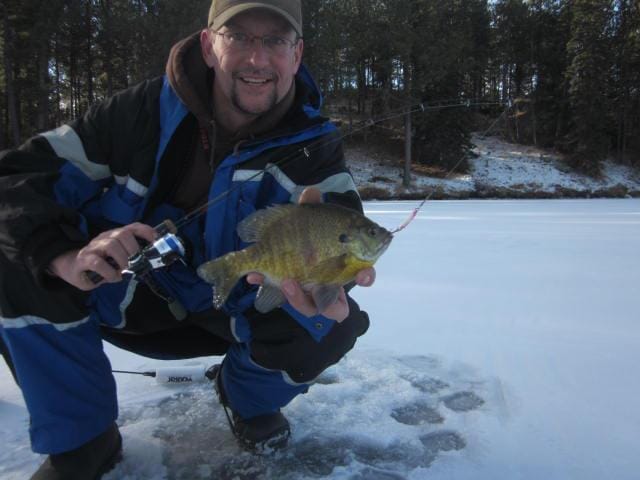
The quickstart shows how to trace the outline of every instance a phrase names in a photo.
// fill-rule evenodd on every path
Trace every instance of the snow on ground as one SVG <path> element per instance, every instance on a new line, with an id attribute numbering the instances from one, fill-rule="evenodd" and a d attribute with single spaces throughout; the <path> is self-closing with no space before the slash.
<path id="1" fill-rule="evenodd" d="M 473 140 L 475 146 L 474 152 L 479 156 L 472 160 L 472 170 L 477 186 L 490 187 L 502 187 L 531 192 L 555 193 L 560 189 L 567 189 L 585 193 L 595 192 L 620 185 L 632 191 L 640 191 L 640 173 L 628 167 L 609 161 L 603 162 L 602 177 L 597 179 L 577 174 L 564 166 L 558 156 L 548 151 L 529 146 L 513 145 L 492 137 L 474 136 Z"/>
<path id="2" fill-rule="evenodd" d="M 636 400 L 640 392 L 637 366 L 640 362 L 640 199 L 608 200 L 499 200 L 429 201 L 410 227 L 399 233 L 377 266 L 378 278 L 374 287 L 354 289 L 354 296 L 371 313 L 372 327 L 345 359 L 322 375 L 307 395 L 298 397 L 284 410 L 294 426 L 291 446 L 283 452 L 261 458 L 239 451 L 208 383 L 167 388 L 146 377 L 117 375 L 121 408 L 120 423 L 126 449 L 124 461 L 108 476 L 108 480 L 205 479 L 446 479 L 457 478 L 545 480 L 636 479 L 640 464 L 637 449 L 640 414 Z M 0 479 L 26 479 L 43 458 L 29 452 L 26 409 L 6 367 L 0 362 Z M 367 202 L 367 215 L 390 229 L 401 224 L 417 202 Z M 140 370 L 190 362 L 156 362 L 106 346 L 114 368 Z M 220 361 L 219 357 L 194 360 L 209 365 Z"/>
<path id="3" fill-rule="evenodd" d="M 405 189 L 401 186 L 402 178 L 401 162 L 397 159 L 395 167 L 391 165 L 389 156 L 362 146 L 347 148 L 346 154 L 349 165 L 360 188 L 371 189 L 375 192 L 372 198 L 389 197 L 414 197 L 434 192 L 434 198 L 507 197 L 541 198 L 546 197 L 623 197 L 627 195 L 640 196 L 640 171 L 609 161 L 603 162 L 601 178 L 596 179 L 573 172 L 564 164 L 558 154 L 535 147 L 510 144 L 496 137 L 485 137 L 476 134 L 472 137 L 474 157 L 469 160 L 470 165 L 469 174 L 456 174 L 444 179 L 430 177 L 413 172 L 411 188 Z"/>

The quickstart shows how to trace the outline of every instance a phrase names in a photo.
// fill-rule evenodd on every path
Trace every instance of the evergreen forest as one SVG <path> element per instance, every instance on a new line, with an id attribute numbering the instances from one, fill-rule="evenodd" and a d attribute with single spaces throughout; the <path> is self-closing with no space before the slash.
<path id="1" fill-rule="evenodd" d="M 564 153 L 574 168 L 596 176 L 605 157 L 629 165 L 640 165 L 640 3 L 636 0 L 303 0 L 305 61 L 324 92 L 326 112 L 346 128 L 367 119 L 391 118 L 387 125 L 376 124 L 377 137 L 393 141 L 404 138 L 405 131 L 411 131 L 412 161 L 445 169 L 460 164 L 469 151 L 471 131 L 495 129 L 515 142 L 554 148 Z M 36 133 L 53 128 L 83 114 L 90 105 L 147 78 L 163 74 L 168 51 L 175 42 L 205 26 L 210 1 L 203 0 L 0 0 L 0 149 L 15 147 Z M 415 111 L 407 128 L 404 112 Z"/>

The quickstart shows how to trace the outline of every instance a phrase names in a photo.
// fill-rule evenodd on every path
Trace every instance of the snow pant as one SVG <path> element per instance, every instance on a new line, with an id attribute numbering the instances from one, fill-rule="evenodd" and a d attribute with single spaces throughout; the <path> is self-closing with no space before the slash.
<path id="1" fill-rule="evenodd" d="M 210 310 L 193 314 L 181 322 L 155 322 L 135 312 L 130 312 L 126 326 L 120 329 L 108 328 L 96 321 L 87 305 L 88 294 L 70 289 L 44 289 L 35 282 L 29 272 L 8 262 L 0 252 L 0 350 L 15 373 L 30 415 L 30 436 L 33 450 L 38 453 L 55 454 L 75 449 L 107 429 L 118 417 L 116 386 L 102 343 L 104 339 L 120 347 L 151 358 L 176 359 L 227 353 L 223 364 L 222 377 L 231 408 L 244 418 L 276 411 L 307 390 L 314 378 L 353 347 L 357 338 L 368 329 L 368 316 L 350 299 L 350 316 L 341 323 L 333 323 L 322 338 L 315 338 L 283 309 L 277 309 L 265 315 L 250 308 L 242 319 L 230 318 L 218 311 Z"/>

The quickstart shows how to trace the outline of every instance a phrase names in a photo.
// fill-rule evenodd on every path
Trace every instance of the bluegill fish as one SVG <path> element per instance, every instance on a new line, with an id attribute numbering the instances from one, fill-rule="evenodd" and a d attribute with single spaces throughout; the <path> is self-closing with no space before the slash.
<path id="1" fill-rule="evenodd" d="M 257 272 L 263 275 L 265 280 L 256 297 L 255 306 L 258 311 L 265 313 L 281 305 L 285 300 L 280 288 L 283 279 L 297 280 L 306 291 L 311 291 L 316 304 L 321 311 L 336 301 L 342 286 L 354 280 L 358 271 L 372 266 L 388 247 L 393 237 L 389 231 L 373 222 L 358 212 L 336 205 L 320 203 L 304 203 L 273 206 L 257 211 L 239 223 L 237 230 L 239 236 L 244 242 L 253 244 L 243 250 L 232 252 L 201 265 L 198 269 L 199 276 L 213 286 L 213 303 L 216 308 L 222 307 L 236 283 L 248 273 Z"/>

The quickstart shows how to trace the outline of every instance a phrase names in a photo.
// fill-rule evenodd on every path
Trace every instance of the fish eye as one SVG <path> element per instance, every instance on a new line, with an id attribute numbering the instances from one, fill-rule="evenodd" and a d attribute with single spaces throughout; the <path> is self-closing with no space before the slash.
<path id="1" fill-rule="evenodd" d="M 339 242 L 341 243 L 345 243 L 349 242 L 349 238 L 348 235 L 343 233 L 339 237 Z"/>
<path id="2" fill-rule="evenodd" d="M 375 237 L 377 234 L 377 229 L 374 227 L 370 227 L 368 231 L 368 234 L 373 237 Z"/>

